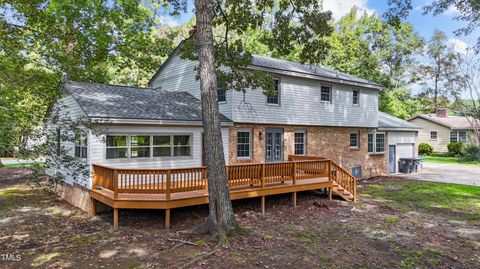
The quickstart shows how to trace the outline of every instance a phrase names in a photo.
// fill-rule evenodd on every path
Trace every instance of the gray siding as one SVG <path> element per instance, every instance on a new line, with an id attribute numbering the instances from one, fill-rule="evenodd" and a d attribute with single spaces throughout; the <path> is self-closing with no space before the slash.
<path id="1" fill-rule="evenodd" d="M 165 66 L 162 71 L 152 82 L 150 86 L 153 88 L 161 88 L 161 90 L 174 91 L 187 91 L 195 97 L 201 100 L 200 88 L 200 84 L 198 80 L 196 80 L 196 73 L 195 69 L 196 63 L 192 61 L 184 59 L 182 60 L 178 54 L 171 58 L 169 63 Z M 228 90 L 226 97 L 227 101 L 223 103 L 219 103 L 220 112 L 227 117 L 231 119 L 232 117 L 232 103 L 231 105 L 232 93 Z"/>
<path id="2" fill-rule="evenodd" d="M 266 99 L 261 90 L 248 90 L 243 102 L 243 93 L 227 91 L 227 102 L 219 105 L 220 112 L 234 121 L 240 123 L 290 124 L 301 125 L 368 127 L 374 128 L 378 126 L 378 90 L 333 83 L 324 83 L 318 80 L 281 75 L 274 75 L 281 79 L 281 106 L 266 105 Z M 195 62 L 180 59 L 179 55 L 175 55 L 152 82 L 152 87 L 172 91 L 188 91 L 195 97 L 200 98 L 199 83 L 196 79 Z M 327 103 L 320 101 L 320 85 L 327 85 L 332 86 L 332 103 Z M 360 102 L 359 106 L 352 105 L 352 89 L 360 89 Z"/>

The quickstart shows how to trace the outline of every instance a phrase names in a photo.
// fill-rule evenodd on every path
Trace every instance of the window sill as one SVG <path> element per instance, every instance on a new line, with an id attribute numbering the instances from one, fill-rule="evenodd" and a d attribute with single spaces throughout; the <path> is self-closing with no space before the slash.
<path id="1" fill-rule="evenodd" d="M 224 104 L 228 103 L 226 102 L 228 101 L 218 101 L 218 103 L 219 105 Z"/>
<path id="2" fill-rule="evenodd" d="M 268 103 L 266 103 L 266 106 L 279 107 L 280 107 L 280 104 Z"/>
<path id="3" fill-rule="evenodd" d="M 357 151 L 361 149 L 358 147 L 350 147 L 351 152 L 352 151 Z"/>
<path id="4" fill-rule="evenodd" d="M 384 152 L 376 152 L 372 153 L 370 152 L 367 154 L 372 155 L 383 155 L 386 153 Z"/>
<path id="5" fill-rule="evenodd" d="M 237 160 L 243 161 L 248 160 L 252 160 L 252 158 L 250 157 L 237 157 Z"/>

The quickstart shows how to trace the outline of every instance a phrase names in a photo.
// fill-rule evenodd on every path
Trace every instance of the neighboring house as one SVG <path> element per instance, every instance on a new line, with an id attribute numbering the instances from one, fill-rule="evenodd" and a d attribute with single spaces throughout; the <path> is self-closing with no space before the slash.
<path id="1" fill-rule="evenodd" d="M 437 108 L 436 113 L 434 114 L 427 114 L 417 115 L 407 120 L 423 129 L 419 133 L 419 143 L 426 143 L 432 146 L 435 152 L 448 152 L 447 145 L 451 142 L 478 143 L 473 132 L 473 128 L 466 116 L 449 116 L 446 108 Z"/>
<path id="2" fill-rule="evenodd" d="M 274 78 L 276 96 L 265 96 L 261 89 L 249 89 L 245 93 L 218 88 L 218 94 L 221 116 L 224 153 L 227 164 L 264 163 L 276 163 L 286 161 L 289 155 L 325 157 L 358 178 L 366 178 L 398 171 L 398 158 L 416 156 L 418 127 L 378 111 L 378 97 L 381 86 L 366 80 L 325 68 L 254 55 L 252 66 L 248 70 L 261 70 L 271 73 Z M 130 87 L 68 81 L 61 86 L 64 96 L 56 105 L 66 115 L 106 121 L 106 128 L 100 137 L 90 130 L 77 135 L 76 143 L 58 141 L 75 157 L 85 161 L 90 167 L 95 164 L 114 169 L 139 169 L 136 175 L 142 175 L 141 169 L 163 169 L 201 167 L 204 163 L 203 137 L 199 82 L 196 78 L 196 62 L 181 59 L 177 48 L 149 81 L 149 88 Z M 73 179 L 68 176 L 67 169 L 63 169 L 67 183 L 75 183 L 87 189 L 95 189 L 91 177 Z M 301 170 L 303 174 L 309 171 L 324 172 L 327 166 Z M 352 191 L 353 185 L 344 186 Z M 99 178 L 109 178 L 105 173 Z M 390 162 L 388 156 L 393 158 Z"/>

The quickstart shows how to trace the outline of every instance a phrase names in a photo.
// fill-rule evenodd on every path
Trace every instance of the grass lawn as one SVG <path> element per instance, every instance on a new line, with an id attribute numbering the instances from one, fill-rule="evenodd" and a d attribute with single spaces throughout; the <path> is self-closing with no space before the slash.
<path id="1" fill-rule="evenodd" d="M 8 164 L 4 164 L 4 167 L 8 168 L 12 168 L 27 167 L 31 167 L 35 165 L 33 164 L 39 164 L 40 166 L 44 166 L 44 163 L 40 162 L 38 163 L 22 163 Z"/>
<path id="2" fill-rule="evenodd" d="M 412 182 L 408 184 L 400 181 L 387 184 L 373 184 L 366 187 L 363 194 L 370 197 L 384 199 L 386 203 L 403 211 L 418 210 L 439 214 L 443 214 L 455 219 L 480 222 L 480 187 L 455 184 L 449 184 L 429 182 Z"/>
<path id="3" fill-rule="evenodd" d="M 460 162 L 456 159 L 458 158 L 452 157 L 444 157 L 426 156 L 422 156 L 420 157 L 424 159 L 424 161 L 434 163 L 439 163 L 458 164 L 477 165 L 479 165 L 480 163 L 480 162 L 466 162 L 468 163 Z"/>
<path id="4" fill-rule="evenodd" d="M 174 209 L 172 213 L 172 229 L 164 230 L 164 210 L 120 210 L 120 229 L 112 230 L 112 212 L 101 212 L 95 217 L 83 212 L 41 189 L 24 183 L 29 175 L 29 168 L 0 169 L 0 253 L 9 253 L 21 255 L 20 261 L 0 261 L 0 268 L 205 268 L 480 268 L 480 187 L 414 181 L 409 179 L 385 177 L 358 182 L 359 203 L 355 204 L 336 199 L 329 201 L 327 195 L 320 192 L 299 192 L 297 208 L 292 208 L 291 195 L 268 196 L 266 200 L 266 214 L 261 214 L 259 199 L 245 199 L 233 202 L 235 217 L 242 229 L 228 239 L 225 245 L 215 250 L 216 241 L 207 235 L 185 235 L 177 232 L 191 228 L 200 223 L 208 214 L 208 205 Z"/>

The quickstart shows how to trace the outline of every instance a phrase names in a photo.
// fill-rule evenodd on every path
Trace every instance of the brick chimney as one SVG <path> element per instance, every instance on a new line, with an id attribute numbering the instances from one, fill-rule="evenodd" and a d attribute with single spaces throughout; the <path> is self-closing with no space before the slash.
<path id="1" fill-rule="evenodd" d="M 448 114 L 448 109 L 443 107 L 437 107 L 436 110 L 436 116 L 442 118 L 446 118 Z"/>

